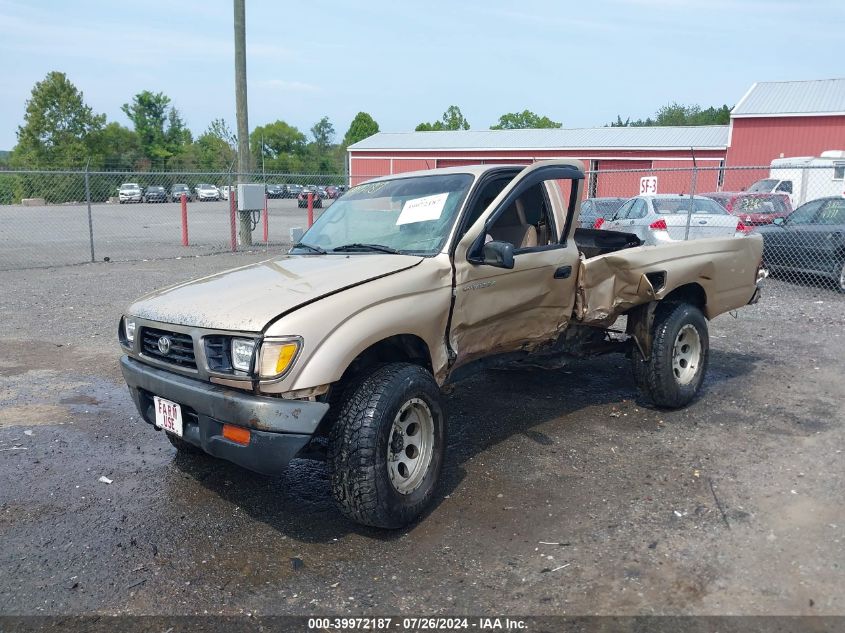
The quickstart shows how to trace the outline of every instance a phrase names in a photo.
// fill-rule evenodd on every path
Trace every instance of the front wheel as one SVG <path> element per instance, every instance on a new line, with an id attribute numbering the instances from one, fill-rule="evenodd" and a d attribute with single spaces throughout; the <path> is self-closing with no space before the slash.
<path id="1" fill-rule="evenodd" d="M 333 496 L 342 513 L 356 522 L 376 527 L 393 529 L 405 526 L 418 517 L 431 502 L 443 466 L 446 439 L 445 416 L 439 388 L 431 374 L 420 366 L 407 363 L 394 363 L 380 366 L 349 389 L 341 401 L 338 416 L 331 430 L 329 450 L 329 464 Z"/>
<path id="2" fill-rule="evenodd" d="M 659 407 L 678 408 L 685 406 L 695 398 L 703 382 L 709 359 L 709 338 L 707 320 L 697 307 L 686 303 L 670 304 L 658 306 L 652 331 L 653 340 L 650 359 L 644 360 L 638 350 L 634 351 L 632 359 L 633 371 L 636 383 L 642 394 Z"/>

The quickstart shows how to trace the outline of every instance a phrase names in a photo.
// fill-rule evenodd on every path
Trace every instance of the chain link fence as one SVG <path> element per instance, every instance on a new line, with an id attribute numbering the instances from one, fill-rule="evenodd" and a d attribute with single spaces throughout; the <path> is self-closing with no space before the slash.
<path id="1" fill-rule="evenodd" d="M 125 261 L 193 256 L 245 250 L 284 250 L 290 246 L 292 229 L 307 229 L 309 192 L 315 218 L 345 190 L 344 177 L 338 175 L 252 173 L 243 175 L 245 182 L 266 184 L 266 206 L 244 214 L 249 231 L 245 234 L 241 227 L 242 217 L 236 206 L 237 173 L 209 172 L 0 171 L 0 270 L 46 267 L 100 261 Z"/>
<path id="2" fill-rule="evenodd" d="M 346 178 L 341 175 L 246 173 L 243 180 L 266 185 L 266 207 L 248 215 L 248 237 L 244 236 L 232 193 L 239 174 L 228 172 L 100 172 L 82 171 L 0 171 L 0 270 L 86 263 L 90 261 L 159 259 L 247 250 L 286 250 L 295 232 L 308 226 L 307 199 L 310 192 L 315 218 L 346 190 Z M 591 170 L 587 171 L 579 226 L 633 232 L 647 244 L 720 236 L 742 237 L 755 232 L 764 235 L 764 262 L 773 275 L 796 285 L 828 285 L 845 293 L 845 161 L 819 165 L 805 164 L 732 168 L 713 166 Z M 355 183 L 369 179 L 366 174 L 354 174 Z M 186 199 L 184 214 L 181 199 L 183 191 Z"/>

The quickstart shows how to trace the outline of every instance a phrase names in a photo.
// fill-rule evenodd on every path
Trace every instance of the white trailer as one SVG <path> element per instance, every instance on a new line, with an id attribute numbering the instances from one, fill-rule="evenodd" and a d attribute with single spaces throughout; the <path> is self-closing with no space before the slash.
<path id="1" fill-rule="evenodd" d="M 819 157 L 796 157 L 775 159 L 771 163 L 769 177 L 756 181 L 746 191 L 765 193 L 775 192 L 789 194 L 793 208 L 816 198 L 835 196 L 845 196 L 845 150 L 830 150 L 822 152 Z"/>

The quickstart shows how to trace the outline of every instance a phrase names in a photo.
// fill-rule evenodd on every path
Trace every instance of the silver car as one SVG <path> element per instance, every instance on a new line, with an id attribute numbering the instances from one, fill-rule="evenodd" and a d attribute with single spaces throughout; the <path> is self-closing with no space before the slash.
<path id="1" fill-rule="evenodd" d="M 675 194 L 658 194 L 631 198 L 597 228 L 636 234 L 647 246 L 670 242 L 715 237 L 735 236 L 741 237 L 747 234 L 750 229 L 716 202 L 708 197 Z"/>

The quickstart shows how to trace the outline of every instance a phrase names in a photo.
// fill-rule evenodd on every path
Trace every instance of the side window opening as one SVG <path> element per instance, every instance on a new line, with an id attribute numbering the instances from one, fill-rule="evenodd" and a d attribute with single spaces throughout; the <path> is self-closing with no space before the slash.
<path id="1" fill-rule="evenodd" d="M 556 233 L 553 219 L 543 183 L 539 183 L 524 191 L 511 205 L 505 209 L 488 230 L 488 239 L 507 242 L 513 244 L 516 250 L 559 243 Z"/>

